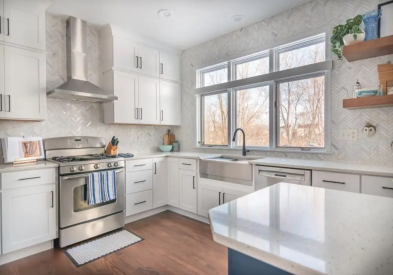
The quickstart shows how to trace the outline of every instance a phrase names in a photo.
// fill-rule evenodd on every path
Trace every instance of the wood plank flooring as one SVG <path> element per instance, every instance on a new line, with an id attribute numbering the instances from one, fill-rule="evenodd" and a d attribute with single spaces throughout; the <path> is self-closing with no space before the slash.
<path id="1" fill-rule="evenodd" d="M 209 225 L 188 218 L 170 211 L 166 211 L 156 215 L 128 224 L 125 227 L 146 240 L 111 254 L 81 267 L 77 268 L 59 248 L 47 251 L 4 265 L 0 266 L 0 275 L 18 275 L 73 274 L 77 275 L 82 274 L 86 275 L 95 274 L 103 275 L 108 274 L 156 275 L 171 274 L 181 275 L 196 274 L 222 275 L 227 274 L 227 248 L 216 243 L 212 239 Z"/>

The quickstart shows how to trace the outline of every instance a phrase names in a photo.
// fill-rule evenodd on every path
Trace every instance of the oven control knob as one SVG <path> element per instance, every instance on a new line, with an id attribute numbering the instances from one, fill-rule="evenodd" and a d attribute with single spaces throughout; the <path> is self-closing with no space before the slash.
<path id="1" fill-rule="evenodd" d="M 70 171 L 73 172 L 77 171 L 76 170 L 76 168 L 77 167 L 74 166 L 70 167 Z"/>
<path id="2" fill-rule="evenodd" d="M 112 167 L 112 163 L 108 163 L 107 165 L 108 167 Z"/>
<path id="3" fill-rule="evenodd" d="M 120 164 L 118 162 L 114 162 L 114 166 L 116 167 Z"/>
<path id="4" fill-rule="evenodd" d="M 94 168 L 97 169 L 101 166 L 98 164 L 94 164 Z"/>
<path id="5" fill-rule="evenodd" d="M 82 165 L 78 167 L 79 171 L 83 171 L 84 170 L 84 166 Z"/>

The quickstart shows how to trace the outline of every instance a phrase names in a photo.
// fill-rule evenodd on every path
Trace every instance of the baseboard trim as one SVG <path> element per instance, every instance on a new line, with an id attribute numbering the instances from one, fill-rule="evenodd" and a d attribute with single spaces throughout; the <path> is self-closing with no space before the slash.
<path id="1" fill-rule="evenodd" d="M 168 210 L 187 217 L 195 220 L 209 224 L 209 222 L 208 218 L 183 210 L 179 208 L 167 205 L 157 208 L 153 209 L 127 217 L 125 218 L 125 222 L 126 224 L 145 218 L 149 217 Z"/>
<path id="2" fill-rule="evenodd" d="M 29 247 L 12 252 L 6 254 L 0 255 L 0 265 L 3 265 L 32 255 L 48 250 L 53 249 L 54 246 L 53 241 L 50 241 L 39 244 Z"/>

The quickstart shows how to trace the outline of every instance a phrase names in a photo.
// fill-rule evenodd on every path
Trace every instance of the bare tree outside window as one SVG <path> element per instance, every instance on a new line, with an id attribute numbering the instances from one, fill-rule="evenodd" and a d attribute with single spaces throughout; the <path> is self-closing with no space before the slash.
<path id="1" fill-rule="evenodd" d="M 316 44 L 297 49 L 289 51 L 284 52 L 279 54 L 279 70 L 285 70 L 298 67 L 317 63 L 325 61 L 325 42 Z"/>
<path id="2" fill-rule="evenodd" d="M 269 73 L 269 57 L 265 57 L 263 58 L 257 59 L 252 61 L 241 63 L 236 65 L 236 79 L 243 79 Z"/>
<path id="3" fill-rule="evenodd" d="M 224 69 L 219 69 L 214 71 L 208 72 L 203 73 L 203 86 L 209 86 L 218 84 L 228 82 L 228 72 L 227 68 L 222 68 Z"/>
<path id="4" fill-rule="evenodd" d="M 228 145 L 228 92 L 219 94 L 203 96 L 204 104 L 204 143 L 207 145 Z"/>

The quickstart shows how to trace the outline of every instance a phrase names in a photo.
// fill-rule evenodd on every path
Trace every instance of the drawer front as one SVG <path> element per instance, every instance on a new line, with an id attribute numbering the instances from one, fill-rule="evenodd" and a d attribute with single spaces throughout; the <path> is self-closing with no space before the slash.
<path id="1" fill-rule="evenodd" d="M 146 170 L 144 171 L 140 171 L 128 173 L 126 173 L 126 194 L 129 194 L 148 190 L 152 189 L 152 170 Z"/>
<path id="2" fill-rule="evenodd" d="M 126 171 L 129 172 L 139 171 L 148 170 L 152 170 L 152 159 L 140 159 L 142 160 L 137 160 L 127 161 L 126 164 Z"/>
<path id="3" fill-rule="evenodd" d="M 196 171 L 196 160 L 194 159 L 189 159 L 179 158 L 179 167 L 180 169 L 187 170 Z"/>
<path id="4" fill-rule="evenodd" d="M 126 196 L 126 216 L 128 216 L 143 212 L 152 209 L 152 192 L 153 191 L 150 190 L 141 192 L 138 193 L 130 194 Z"/>
<path id="5" fill-rule="evenodd" d="M 384 177 L 368 176 L 362 176 L 362 193 L 366 194 L 373 195 L 388 197 L 393 198 L 393 178 Z"/>
<path id="6" fill-rule="evenodd" d="M 341 173 L 337 173 L 317 171 L 312 171 L 312 185 L 315 187 L 320 187 L 330 189 L 360 193 L 360 175 L 354 175 Z"/>
<path id="7" fill-rule="evenodd" d="M 49 169 L 44 169 L 30 170 L 14 172 L 1 173 L 1 189 L 3 190 L 16 188 L 32 186 L 36 185 L 51 184 L 56 183 L 56 168 L 51 168 Z"/>

